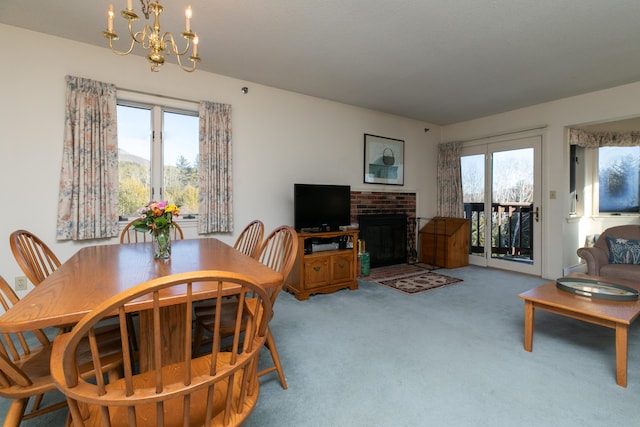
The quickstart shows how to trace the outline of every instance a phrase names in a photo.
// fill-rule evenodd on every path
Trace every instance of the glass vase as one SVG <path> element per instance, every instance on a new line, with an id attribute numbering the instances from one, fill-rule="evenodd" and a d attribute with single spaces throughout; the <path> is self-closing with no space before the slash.
<path id="1" fill-rule="evenodd" d="M 170 232 L 169 228 L 164 229 L 156 230 L 152 232 L 152 242 L 154 258 L 157 259 L 170 259 L 171 255 L 171 243 Z"/>

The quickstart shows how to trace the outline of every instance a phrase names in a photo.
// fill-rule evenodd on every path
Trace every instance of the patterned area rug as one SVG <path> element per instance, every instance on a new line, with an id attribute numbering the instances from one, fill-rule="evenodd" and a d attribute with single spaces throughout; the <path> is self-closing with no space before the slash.
<path id="1" fill-rule="evenodd" d="M 413 294 L 438 288 L 453 284 L 463 280 L 431 272 L 424 272 L 408 276 L 382 281 L 377 281 L 382 285 L 409 294 Z"/>
<path id="2" fill-rule="evenodd" d="M 382 281 L 399 278 L 422 273 L 437 269 L 435 266 L 423 263 L 416 263 L 414 264 L 400 264 L 388 266 L 372 268 L 369 275 L 370 276 L 362 277 L 363 280 L 379 282 Z"/>

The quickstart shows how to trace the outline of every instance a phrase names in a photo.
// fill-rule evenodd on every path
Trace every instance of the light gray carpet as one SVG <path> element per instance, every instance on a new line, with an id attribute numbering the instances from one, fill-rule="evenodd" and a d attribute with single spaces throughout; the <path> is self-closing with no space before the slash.
<path id="1" fill-rule="evenodd" d="M 279 297 L 271 326 L 283 363 L 289 389 L 282 390 L 275 373 L 262 377 L 260 399 L 246 426 L 266 427 L 447 426 L 617 426 L 638 425 L 640 418 L 640 330 L 636 324 L 630 330 L 628 388 L 621 388 L 615 384 L 614 331 L 543 312 L 536 313 L 533 353 L 523 351 L 523 302 L 516 295 L 546 281 L 539 278 L 471 266 L 437 272 L 465 280 L 454 285 L 412 295 L 407 295 L 370 282 L 360 282 L 360 290 L 313 296 L 307 301 L 298 301 L 291 295 L 283 292 Z M 64 419 L 64 410 L 26 423 L 23 426 L 58 426 Z M 6 402 L 0 402 L 0 415 L 6 410 Z"/>
<path id="2" fill-rule="evenodd" d="M 312 297 L 301 303 L 286 293 L 278 299 L 272 330 L 279 347 L 289 385 L 287 392 L 281 389 L 275 376 L 263 377 L 260 402 L 246 425 L 251 426 L 543 426 L 609 426 L 638 425 L 640 418 L 640 330 L 636 325 L 630 332 L 628 389 L 615 384 L 614 331 L 543 312 L 536 313 L 533 353 L 523 350 L 523 301 L 516 295 L 547 281 L 529 276 L 469 266 L 437 272 L 465 280 L 454 285 L 413 295 L 405 295 L 374 283 L 362 282 L 359 290 Z"/>

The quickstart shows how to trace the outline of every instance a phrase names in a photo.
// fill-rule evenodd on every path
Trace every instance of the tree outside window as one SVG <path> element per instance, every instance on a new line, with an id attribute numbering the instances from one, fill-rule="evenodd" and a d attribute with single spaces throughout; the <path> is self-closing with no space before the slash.
<path id="1" fill-rule="evenodd" d="M 636 146 L 625 147 L 611 146 L 607 146 L 598 148 L 599 201 L 599 211 L 605 213 L 640 213 L 640 147 Z"/>

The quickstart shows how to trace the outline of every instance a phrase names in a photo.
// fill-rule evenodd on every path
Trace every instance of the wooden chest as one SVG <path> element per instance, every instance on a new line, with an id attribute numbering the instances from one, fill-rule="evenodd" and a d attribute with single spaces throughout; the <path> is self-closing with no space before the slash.
<path id="1" fill-rule="evenodd" d="M 434 217 L 431 221 L 426 224 L 420 231 L 419 237 L 420 241 L 419 247 L 420 251 L 419 257 L 421 262 L 445 268 L 454 268 L 468 265 L 470 228 L 468 219 L 459 218 Z"/>

